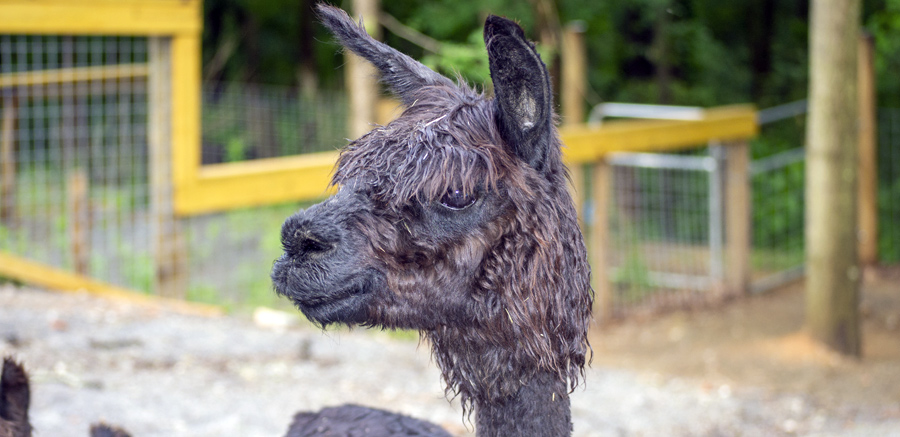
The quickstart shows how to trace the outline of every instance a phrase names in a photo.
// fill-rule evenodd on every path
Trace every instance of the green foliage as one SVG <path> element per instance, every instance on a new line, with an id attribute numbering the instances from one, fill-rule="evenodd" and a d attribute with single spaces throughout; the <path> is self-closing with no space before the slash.
<path id="1" fill-rule="evenodd" d="M 430 54 L 423 57 L 422 62 L 430 68 L 450 77 L 454 77 L 458 74 L 471 83 L 478 84 L 487 83 L 490 78 L 489 67 L 487 61 L 487 53 L 481 38 L 481 32 L 473 32 L 468 39 L 468 43 L 464 44 L 456 43 L 443 43 L 440 54 Z"/>
<path id="2" fill-rule="evenodd" d="M 737 0 L 725 4 L 711 0 L 556 0 L 552 2 L 527 2 L 508 0 L 438 0 L 427 2 L 399 0 L 382 3 L 382 9 L 405 25 L 443 43 L 444 48 L 437 56 L 385 30 L 384 41 L 450 76 L 459 73 L 470 82 L 481 85 L 488 78 L 479 23 L 490 13 L 516 18 L 536 41 L 541 23 L 534 9 L 538 3 L 555 7 L 561 26 L 576 19 L 585 23 L 589 66 L 590 102 L 620 101 L 711 106 L 739 102 L 754 102 L 763 107 L 802 98 L 807 94 L 809 0 Z M 216 55 L 227 60 L 216 77 L 220 80 L 297 85 L 301 63 L 313 60 L 319 83 L 333 89 L 341 86 L 341 53 L 333 39 L 311 15 L 313 0 L 271 0 L 259 3 L 248 0 L 205 0 L 204 66 L 214 67 Z M 864 0 L 863 23 L 876 36 L 879 98 L 883 105 L 900 106 L 900 83 L 893 74 L 900 66 L 900 0 Z M 312 37 L 312 58 L 303 61 L 304 34 Z M 660 76 L 662 71 L 669 71 L 668 80 Z M 552 64 L 554 55 L 543 58 Z M 349 8 L 348 1 L 337 5 Z"/>
<path id="3" fill-rule="evenodd" d="M 878 250 L 880 261 L 884 263 L 893 263 L 900 262 L 900 224 L 897 219 L 900 218 L 900 178 L 897 178 L 889 185 L 881 187 L 879 194 L 878 203 L 881 207 L 879 211 L 879 223 L 881 228 L 879 232 Z"/>
<path id="4" fill-rule="evenodd" d="M 900 71 L 900 0 L 884 0 L 883 8 L 876 8 L 869 17 L 864 20 L 866 30 L 873 35 L 875 46 L 875 63 L 878 91 L 878 100 L 880 105 L 891 107 L 900 107 L 900 83 L 895 72 Z"/>

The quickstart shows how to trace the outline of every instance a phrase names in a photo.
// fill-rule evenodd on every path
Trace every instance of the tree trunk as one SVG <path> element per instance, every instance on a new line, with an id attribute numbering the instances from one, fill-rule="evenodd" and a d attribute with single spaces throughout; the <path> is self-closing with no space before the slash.
<path id="1" fill-rule="evenodd" d="M 860 356 L 861 343 L 858 310 L 860 273 L 857 256 L 857 117 L 857 43 L 860 15 L 860 0 L 815 0 L 811 2 L 809 119 L 807 128 L 806 217 L 807 280 L 806 285 L 806 328 L 813 337 L 842 354 Z"/>

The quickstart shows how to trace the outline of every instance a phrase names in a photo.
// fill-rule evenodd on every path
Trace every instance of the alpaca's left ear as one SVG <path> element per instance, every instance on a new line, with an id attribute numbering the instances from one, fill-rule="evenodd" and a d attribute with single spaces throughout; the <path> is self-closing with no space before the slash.
<path id="1" fill-rule="evenodd" d="M 484 37 L 488 54 L 491 77 L 493 82 L 497 109 L 498 124 L 501 135 L 517 156 L 537 170 L 542 170 L 550 147 L 555 147 L 551 141 L 553 125 L 552 104 L 552 92 L 548 73 L 545 65 L 541 60 L 532 43 L 527 40 L 522 29 L 515 22 L 496 16 L 489 16 L 485 22 Z"/>

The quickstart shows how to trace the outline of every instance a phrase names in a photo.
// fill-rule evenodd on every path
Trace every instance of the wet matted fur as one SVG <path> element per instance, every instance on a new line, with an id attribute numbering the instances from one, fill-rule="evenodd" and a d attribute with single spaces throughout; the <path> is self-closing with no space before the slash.
<path id="1" fill-rule="evenodd" d="M 290 298 L 309 319 L 323 326 L 333 323 L 418 330 L 429 342 L 450 393 L 459 395 L 466 410 L 475 409 L 477 430 L 515 433 L 501 435 L 565 435 L 571 431 L 568 394 L 580 382 L 589 348 L 587 334 L 593 295 L 585 247 L 566 182 L 547 71 L 534 48 L 516 23 L 493 15 L 486 20 L 484 33 L 495 97 L 487 97 L 463 83 L 456 83 L 372 38 L 341 9 L 319 5 L 322 20 L 344 46 L 375 64 L 383 80 L 406 108 L 398 118 L 350 143 L 339 156 L 332 183 L 340 188 L 336 195 L 288 218 L 281 231 L 285 254 L 275 262 L 272 277 L 277 293 Z M 530 414 L 555 416 L 556 420 L 526 417 Z"/>

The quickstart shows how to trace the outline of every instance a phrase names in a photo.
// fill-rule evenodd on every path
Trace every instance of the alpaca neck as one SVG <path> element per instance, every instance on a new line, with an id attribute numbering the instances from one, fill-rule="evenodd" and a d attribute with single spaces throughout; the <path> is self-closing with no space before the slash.
<path id="1" fill-rule="evenodd" d="M 476 430 L 478 436 L 570 436 L 572 428 L 567 385 L 558 379 L 558 375 L 548 372 L 539 372 L 514 395 L 499 402 L 476 404 Z"/>

